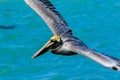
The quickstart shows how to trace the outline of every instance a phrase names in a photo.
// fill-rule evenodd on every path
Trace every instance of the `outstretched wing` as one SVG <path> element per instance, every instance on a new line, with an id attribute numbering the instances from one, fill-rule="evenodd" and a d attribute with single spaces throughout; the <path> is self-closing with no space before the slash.
<path id="1" fill-rule="evenodd" d="M 98 52 L 87 47 L 82 46 L 84 47 L 80 46 L 82 45 L 71 45 L 69 48 L 70 51 L 81 54 L 99 63 L 106 67 L 111 68 L 111 69 L 120 71 L 120 59 L 114 58 L 116 57 L 109 56 L 105 54 Z"/>
<path id="2" fill-rule="evenodd" d="M 25 1 L 31 8 L 37 12 L 46 23 L 52 31 L 54 35 L 56 35 L 60 36 L 62 34 L 66 34 L 67 33 L 72 35 L 72 31 L 71 30 L 68 26 L 64 19 L 62 17 L 56 10 L 54 6 L 47 0 L 25 0 Z"/>

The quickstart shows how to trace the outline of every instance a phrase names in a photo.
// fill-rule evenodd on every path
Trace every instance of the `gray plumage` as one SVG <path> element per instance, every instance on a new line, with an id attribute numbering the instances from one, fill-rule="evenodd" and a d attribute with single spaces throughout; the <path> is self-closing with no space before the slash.
<path id="1" fill-rule="evenodd" d="M 54 6 L 47 0 L 25 0 L 26 3 L 41 16 L 41 17 L 49 27 L 53 33 L 55 35 L 60 36 L 61 42 L 55 46 L 55 45 L 51 47 L 52 46 L 48 47 L 51 49 L 52 53 L 57 54 L 64 55 L 68 55 L 81 54 L 93 60 L 94 60 L 99 63 L 106 67 L 116 70 L 120 70 L 120 60 L 118 59 L 104 54 L 96 51 L 92 49 L 91 49 L 85 45 L 82 41 L 75 37 L 73 35 L 71 30 L 68 26 L 68 25 L 62 17 L 56 10 Z M 46 49 L 42 51 L 40 50 L 36 53 L 40 53 L 41 52 L 42 54 L 46 52 L 48 49 L 47 47 Z"/>
<path id="2" fill-rule="evenodd" d="M 41 17 L 47 24 L 50 28 L 54 34 L 55 35 L 60 35 L 61 33 L 65 34 L 63 33 L 68 33 L 70 31 L 71 33 L 70 27 L 69 29 L 67 24 L 61 16 L 56 10 L 54 6 L 47 0 L 27 0 L 25 1 L 31 5 L 30 7 L 32 7 Z"/>

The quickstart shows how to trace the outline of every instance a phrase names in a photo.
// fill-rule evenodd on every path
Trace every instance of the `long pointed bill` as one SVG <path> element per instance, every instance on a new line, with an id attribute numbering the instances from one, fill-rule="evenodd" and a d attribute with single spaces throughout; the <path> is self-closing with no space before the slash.
<path id="1" fill-rule="evenodd" d="M 33 58 L 34 58 L 45 53 L 46 52 L 53 46 L 54 42 L 51 42 L 50 40 L 39 50 L 37 50 L 39 51 L 35 53 L 32 57 Z"/>

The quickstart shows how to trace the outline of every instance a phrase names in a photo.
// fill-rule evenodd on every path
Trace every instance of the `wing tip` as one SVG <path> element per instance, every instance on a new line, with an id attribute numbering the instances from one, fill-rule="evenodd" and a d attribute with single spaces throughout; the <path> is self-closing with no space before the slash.
<path id="1" fill-rule="evenodd" d="M 113 69 L 114 70 L 120 71 L 120 62 L 111 68 Z"/>

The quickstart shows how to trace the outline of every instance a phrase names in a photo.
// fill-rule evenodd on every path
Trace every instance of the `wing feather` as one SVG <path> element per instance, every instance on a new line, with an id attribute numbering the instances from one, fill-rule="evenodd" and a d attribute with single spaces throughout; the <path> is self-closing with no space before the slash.
<path id="1" fill-rule="evenodd" d="M 72 35 L 72 33 L 71 29 L 70 29 L 65 21 L 59 13 L 60 12 L 56 11 L 55 7 L 49 2 L 51 1 L 45 0 L 25 0 L 25 1 L 33 10 L 37 12 L 40 17 L 41 15 L 41 17 L 46 23 L 49 27 L 55 36 L 56 35 L 60 36 L 62 34 L 68 34 Z"/>
<path id="2" fill-rule="evenodd" d="M 72 45 L 68 48 L 73 52 L 78 53 L 83 55 L 101 64 L 106 67 L 116 70 L 119 70 L 120 72 L 120 59 L 110 56 L 107 55 L 103 53 L 98 52 L 87 47 L 81 47 L 81 45 L 78 46 L 77 44 L 77 46 L 73 45 Z"/>

